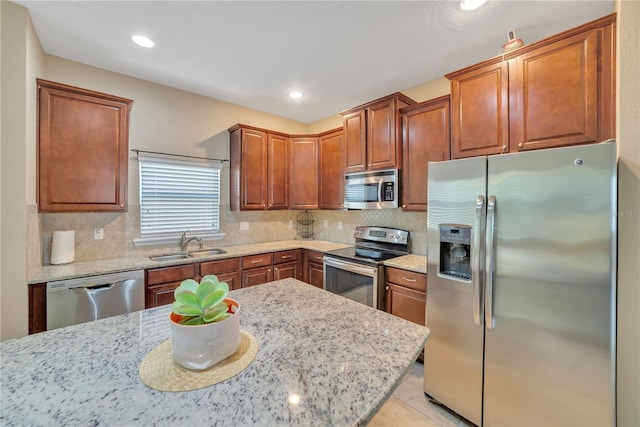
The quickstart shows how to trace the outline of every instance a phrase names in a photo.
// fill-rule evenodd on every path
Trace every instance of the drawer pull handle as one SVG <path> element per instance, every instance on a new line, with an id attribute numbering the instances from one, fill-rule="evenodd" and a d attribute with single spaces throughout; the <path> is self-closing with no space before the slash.
<path id="1" fill-rule="evenodd" d="M 254 264 L 263 262 L 263 260 L 252 260 L 253 265 Z"/>
<path id="2" fill-rule="evenodd" d="M 322 260 L 323 258 L 324 257 L 318 256 L 313 257 L 317 260 Z"/>
<path id="3" fill-rule="evenodd" d="M 286 255 L 281 257 L 283 258 L 281 259 L 287 259 L 291 258 L 291 255 Z"/>
<path id="4" fill-rule="evenodd" d="M 408 282 L 414 283 L 418 281 L 415 279 L 410 279 L 403 276 L 403 280 L 407 281 Z"/>

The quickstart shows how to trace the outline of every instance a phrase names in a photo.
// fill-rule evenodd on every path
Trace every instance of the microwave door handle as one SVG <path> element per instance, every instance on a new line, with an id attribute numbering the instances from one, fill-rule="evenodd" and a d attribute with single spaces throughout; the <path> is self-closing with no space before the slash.
<path id="1" fill-rule="evenodd" d="M 381 203 L 382 202 L 384 201 L 383 186 L 383 178 L 380 178 L 379 182 L 378 183 L 378 199 Z"/>

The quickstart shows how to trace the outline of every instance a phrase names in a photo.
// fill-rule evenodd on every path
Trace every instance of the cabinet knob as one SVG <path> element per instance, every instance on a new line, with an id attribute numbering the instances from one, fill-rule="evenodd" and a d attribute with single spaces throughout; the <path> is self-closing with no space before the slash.
<path id="1" fill-rule="evenodd" d="M 523 149 L 524 145 L 524 143 L 520 142 L 522 143 L 518 143 L 518 149 L 521 150 Z"/>
<path id="2" fill-rule="evenodd" d="M 507 151 L 507 145 L 503 145 L 502 144 L 501 149 L 503 153 Z"/>
<path id="3" fill-rule="evenodd" d="M 389 291 L 390 287 L 387 285 L 385 288 L 386 291 Z"/>

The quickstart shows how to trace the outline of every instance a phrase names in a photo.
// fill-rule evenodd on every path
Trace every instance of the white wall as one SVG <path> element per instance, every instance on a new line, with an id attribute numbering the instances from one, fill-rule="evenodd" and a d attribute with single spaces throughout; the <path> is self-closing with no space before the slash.
<path id="1" fill-rule="evenodd" d="M 640 247 L 640 73 L 640 2 L 624 0 L 616 3 L 618 35 L 617 90 L 618 101 L 616 134 L 619 146 L 618 255 L 618 367 L 617 383 L 618 426 L 640 426 Z"/>
<path id="2" fill-rule="evenodd" d="M 0 300 L 0 340 L 26 335 L 28 327 L 28 289 L 26 285 L 27 263 L 27 205 L 35 203 L 35 146 L 36 112 L 35 77 L 41 74 L 43 53 L 26 8 L 3 0 L 0 4 L 1 12 L 1 86 L 2 90 L 1 107 L 1 189 L 0 193 L 1 201 Z"/>

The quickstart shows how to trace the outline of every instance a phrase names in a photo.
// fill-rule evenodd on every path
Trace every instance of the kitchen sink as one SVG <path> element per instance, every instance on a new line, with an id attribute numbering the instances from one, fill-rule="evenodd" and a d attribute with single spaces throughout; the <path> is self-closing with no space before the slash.
<path id="1" fill-rule="evenodd" d="M 166 261 L 171 260 L 188 259 L 189 255 L 185 253 L 175 253 L 173 254 L 169 254 L 157 255 L 149 256 L 150 260 L 155 261 Z"/>
<path id="2" fill-rule="evenodd" d="M 194 251 L 190 251 L 188 254 L 189 257 L 195 257 L 204 256 L 217 255 L 226 253 L 226 251 L 218 248 L 215 248 L 211 249 L 207 249 Z"/>
<path id="3" fill-rule="evenodd" d="M 175 253 L 156 255 L 148 256 L 153 261 L 164 261 L 186 259 L 197 257 L 202 257 L 223 254 L 227 251 L 217 248 L 213 248 L 211 249 L 206 249 Z"/>

